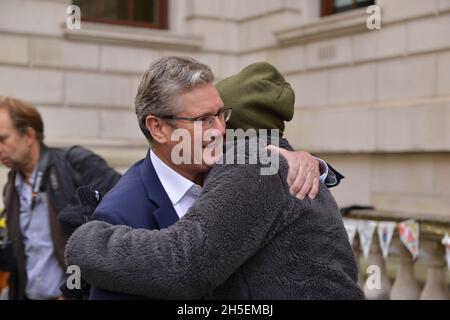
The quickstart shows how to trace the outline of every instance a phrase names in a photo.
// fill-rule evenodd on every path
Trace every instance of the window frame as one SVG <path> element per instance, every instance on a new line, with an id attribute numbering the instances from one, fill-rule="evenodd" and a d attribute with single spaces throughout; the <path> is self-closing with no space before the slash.
<path id="1" fill-rule="evenodd" d="M 142 27 L 154 29 L 168 29 L 168 0 L 158 0 L 158 14 L 157 12 L 158 19 L 158 23 L 154 23 L 139 21 L 130 20 L 133 14 L 133 10 L 134 0 L 128 0 L 128 20 L 120 19 L 103 18 L 104 4 L 104 0 L 95 0 L 97 7 L 97 17 L 83 17 L 83 13 L 81 16 L 82 21 L 99 23 L 130 26 L 137 27 Z"/>
<path id="2" fill-rule="evenodd" d="M 356 6 L 356 0 L 353 0 L 352 8 L 338 12 L 335 12 L 334 9 L 334 0 L 321 0 L 321 13 L 320 11 L 321 17 L 322 17 L 336 14 L 352 10 L 360 8 L 361 7 Z M 375 1 L 373 1 L 374 3 L 375 5 Z"/>

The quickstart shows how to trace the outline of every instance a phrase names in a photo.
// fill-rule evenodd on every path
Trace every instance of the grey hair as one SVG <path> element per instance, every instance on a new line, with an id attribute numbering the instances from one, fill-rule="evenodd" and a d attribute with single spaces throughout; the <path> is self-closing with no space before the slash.
<path id="1" fill-rule="evenodd" d="M 178 94 L 183 90 L 190 89 L 197 86 L 214 82 L 214 76 L 210 67 L 195 60 L 189 57 L 168 56 L 160 58 L 151 64 L 148 70 L 145 71 L 140 79 L 138 91 L 135 101 L 135 110 L 141 131 L 151 143 L 152 137 L 146 126 L 146 119 L 149 114 L 161 117 L 174 115 L 180 112 L 181 106 Z"/>

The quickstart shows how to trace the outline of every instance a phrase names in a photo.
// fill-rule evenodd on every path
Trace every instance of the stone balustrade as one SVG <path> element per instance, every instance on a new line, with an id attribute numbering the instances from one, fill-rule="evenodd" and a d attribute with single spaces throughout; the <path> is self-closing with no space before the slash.
<path id="1" fill-rule="evenodd" d="M 398 223 L 412 218 L 420 225 L 419 244 L 419 253 L 415 259 L 400 239 L 399 228 L 397 223 L 389 248 L 389 253 L 386 260 L 383 256 L 378 237 L 378 232 L 374 232 L 367 260 L 363 257 L 359 234 L 356 232 L 352 245 L 359 269 L 358 282 L 363 289 L 367 299 L 372 300 L 390 299 L 394 300 L 439 299 L 450 300 L 449 270 L 447 266 L 445 245 L 441 244 L 445 234 L 450 234 L 450 218 L 434 217 L 424 217 L 390 213 L 373 210 L 351 210 L 343 215 L 344 219 L 350 219 L 357 222 L 370 220 L 378 222 L 389 221 Z"/>

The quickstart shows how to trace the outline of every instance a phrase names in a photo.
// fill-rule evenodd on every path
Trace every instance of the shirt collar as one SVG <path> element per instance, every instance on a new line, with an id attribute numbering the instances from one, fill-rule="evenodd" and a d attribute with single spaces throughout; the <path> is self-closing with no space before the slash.
<path id="1" fill-rule="evenodd" d="M 17 189 L 21 188 L 21 187 L 24 182 L 23 176 L 21 172 L 18 170 L 16 171 L 15 180 L 15 185 Z M 30 184 L 33 185 L 36 177 L 37 171 L 37 165 L 36 165 L 33 170 L 32 174 L 30 178 Z"/>
<path id="2" fill-rule="evenodd" d="M 150 158 L 153 166 L 156 172 L 161 183 L 173 205 L 177 204 L 185 195 L 192 187 L 196 186 L 194 183 L 178 173 L 166 164 L 150 149 Z"/>

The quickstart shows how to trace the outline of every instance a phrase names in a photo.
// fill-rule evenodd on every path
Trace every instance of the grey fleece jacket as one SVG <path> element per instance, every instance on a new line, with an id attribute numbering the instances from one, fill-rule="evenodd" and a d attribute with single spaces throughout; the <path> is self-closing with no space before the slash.
<path id="1" fill-rule="evenodd" d="M 363 294 L 357 285 L 357 268 L 351 247 L 336 202 L 326 187 L 322 183 L 316 200 L 300 200 L 290 195 L 286 180 L 288 168 L 286 160 L 280 156 L 279 171 L 273 175 L 260 175 L 261 164 L 221 164 L 214 166 L 206 178 L 201 195 L 184 217 L 171 227 L 161 230 L 134 229 L 98 221 L 88 222 L 73 233 L 66 246 L 66 261 L 68 265 L 79 265 L 82 277 L 94 286 L 109 290 L 164 299 L 363 299 Z"/>

